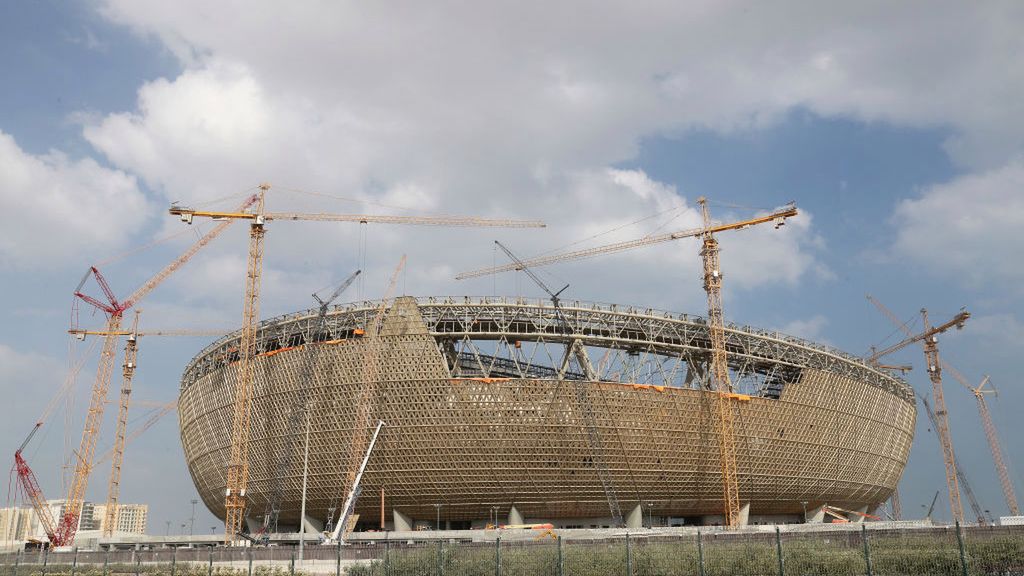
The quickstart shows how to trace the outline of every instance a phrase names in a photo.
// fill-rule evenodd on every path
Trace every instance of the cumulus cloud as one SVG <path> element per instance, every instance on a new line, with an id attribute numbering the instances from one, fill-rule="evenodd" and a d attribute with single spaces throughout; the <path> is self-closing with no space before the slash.
<path id="1" fill-rule="evenodd" d="M 1019 265 L 1020 255 L 1024 253 L 1024 237 L 1020 232 L 1024 226 L 1024 159 L 1019 158 L 998 169 L 964 176 L 926 190 L 917 198 L 902 201 L 896 208 L 894 221 L 899 230 L 895 246 L 897 252 L 921 262 L 935 275 L 949 277 L 974 287 L 994 282 L 1010 287 L 1019 287 L 1024 279 L 1024 268 Z"/>
<path id="2" fill-rule="evenodd" d="M 73 160 L 57 150 L 38 156 L 24 152 L 10 135 L 0 132 L 0 211 L 8 215 L 0 232 L 0 264 L 31 269 L 51 269 L 88 255 L 93 257 L 123 246 L 131 235 L 142 228 L 151 212 L 150 204 L 138 188 L 135 177 L 122 171 L 105 168 L 92 159 Z"/>

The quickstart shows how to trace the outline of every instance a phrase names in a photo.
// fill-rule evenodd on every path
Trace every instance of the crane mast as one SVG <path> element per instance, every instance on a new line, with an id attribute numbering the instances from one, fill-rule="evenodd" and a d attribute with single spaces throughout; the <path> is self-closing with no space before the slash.
<path id="1" fill-rule="evenodd" d="M 949 426 L 948 413 L 945 402 L 941 376 L 941 366 L 937 344 L 937 336 L 933 335 L 924 340 L 924 349 L 929 377 L 932 384 L 936 418 L 936 429 L 940 437 L 943 453 L 951 508 L 954 520 L 963 523 L 963 509 L 960 497 L 955 456 Z M 931 330 L 927 310 L 922 308 L 921 312 L 926 332 Z"/>
<path id="2" fill-rule="evenodd" d="M 732 386 L 729 378 L 721 295 L 722 281 L 718 242 L 711 231 L 710 213 L 705 198 L 701 197 L 697 200 L 700 205 L 706 231 L 702 235 L 702 247 L 701 252 L 704 274 L 704 288 L 707 294 L 708 312 L 708 327 L 711 343 L 711 369 L 712 385 L 717 394 L 715 405 L 715 427 L 719 437 L 719 453 L 722 476 L 725 518 L 727 527 L 738 526 L 741 508 L 738 481 L 736 439 L 735 434 L 735 412 L 732 400 Z"/>
<path id="3" fill-rule="evenodd" d="M 259 315 L 259 294 L 261 285 L 263 250 L 265 232 L 263 212 L 268 185 L 261 184 L 255 215 L 250 225 L 249 257 L 247 263 L 247 271 L 239 354 L 239 360 L 236 364 L 236 381 L 231 434 L 229 466 L 227 470 L 226 489 L 225 543 L 230 543 L 242 529 L 246 504 L 245 498 L 248 480 L 248 448 L 250 429 L 250 405 L 253 386 L 253 359 L 256 354 L 256 337 Z"/>
<path id="4" fill-rule="evenodd" d="M 126 438 L 128 415 L 133 376 L 136 368 L 137 348 L 137 335 L 139 310 L 136 310 L 132 328 L 132 334 L 128 337 L 125 347 L 118 417 L 111 463 L 111 468 L 103 529 L 104 536 L 111 536 L 115 530 L 115 526 L 118 520 L 119 490 Z"/>

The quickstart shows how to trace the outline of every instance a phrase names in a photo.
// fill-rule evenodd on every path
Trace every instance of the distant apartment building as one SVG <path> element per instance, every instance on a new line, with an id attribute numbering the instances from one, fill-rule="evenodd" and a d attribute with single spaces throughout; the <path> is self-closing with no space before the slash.
<path id="1" fill-rule="evenodd" d="M 116 515 L 114 532 L 141 534 L 146 532 L 148 513 L 148 505 L 142 504 L 120 504 Z M 94 530 L 104 530 L 106 518 L 106 505 L 97 504 L 93 506 L 92 514 Z"/>
<path id="2" fill-rule="evenodd" d="M 24 507 L 11 507 L 9 508 L 0 508 L 0 542 L 36 540 L 43 541 L 47 539 L 45 529 L 32 508 Z M 145 534 L 148 514 L 148 504 L 123 504 L 118 507 L 118 513 L 115 519 L 115 532 L 139 534 Z M 104 526 L 106 505 L 84 502 L 79 520 L 78 531 L 102 531 Z M 58 524 L 66 509 L 65 500 L 48 500 L 47 506 L 54 522 Z"/>

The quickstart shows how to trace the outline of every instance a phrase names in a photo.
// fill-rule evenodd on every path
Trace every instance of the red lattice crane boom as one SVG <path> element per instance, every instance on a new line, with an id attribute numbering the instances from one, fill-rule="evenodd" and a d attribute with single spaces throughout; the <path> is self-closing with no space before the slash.
<path id="1" fill-rule="evenodd" d="M 95 450 L 104 410 L 115 358 L 115 348 L 124 312 L 138 302 L 174 272 L 189 261 L 195 254 L 223 232 L 233 222 L 229 220 L 220 223 L 177 258 L 148 280 L 125 300 L 119 302 L 107 281 L 96 267 L 91 267 L 76 289 L 75 296 L 95 306 L 108 316 L 103 332 L 108 333 L 105 337 L 80 444 L 76 456 L 73 476 L 67 494 L 64 510 L 52 534 L 48 534 L 53 546 L 71 545 L 78 530 L 82 505 L 94 461 Z M 96 281 L 108 302 L 103 302 L 80 291 L 91 274 Z M 245 210 L 256 200 L 252 197 L 246 200 L 238 210 Z"/>

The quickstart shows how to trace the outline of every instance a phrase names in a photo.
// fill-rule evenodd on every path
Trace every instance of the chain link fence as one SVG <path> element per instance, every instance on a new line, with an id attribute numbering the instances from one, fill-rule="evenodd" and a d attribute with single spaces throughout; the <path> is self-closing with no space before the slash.
<path id="1" fill-rule="evenodd" d="M 160 548 L 144 550 L 80 551 L 74 552 L 22 551 L 4 555 L 1 576 L 287 576 L 298 574 L 313 576 L 786 576 L 973 576 L 977 575 L 1024 576 L 1024 526 L 990 527 L 945 527 L 902 529 L 868 529 L 863 525 L 857 530 L 791 530 L 768 532 L 682 531 L 676 536 L 638 533 L 603 539 L 562 539 L 550 531 L 532 539 L 520 537 L 478 542 L 458 542 L 438 539 L 360 542 L 343 547 L 307 546 L 300 562 L 295 547 L 235 548 Z"/>

